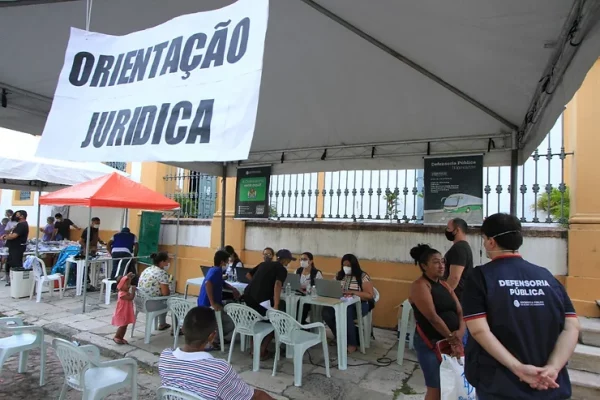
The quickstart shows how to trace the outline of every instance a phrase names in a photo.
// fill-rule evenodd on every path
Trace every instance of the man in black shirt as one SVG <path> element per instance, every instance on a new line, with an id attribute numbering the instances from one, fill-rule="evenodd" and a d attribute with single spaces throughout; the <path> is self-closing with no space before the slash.
<path id="1" fill-rule="evenodd" d="M 17 210 L 14 215 L 17 223 L 11 233 L 3 235 L 1 239 L 6 241 L 9 253 L 7 262 L 5 268 L 7 282 L 5 286 L 10 286 L 10 268 L 22 268 L 23 264 L 23 258 L 26 248 L 26 243 L 28 239 L 29 231 L 29 227 L 26 220 L 27 216 L 27 212 L 23 210 Z"/>
<path id="2" fill-rule="evenodd" d="M 251 275 L 251 280 L 244 293 L 244 300 L 247 306 L 255 310 L 265 317 L 267 309 L 261 303 L 269 301 L 273 309 L 281 309 L 282 305 L 280 300 L 282 288 L 288 273 L 286 266 L 292 261 L 296 260 L 288 249 L 281 249 L 276 253 L 277 261 L 269 261 L 261 263 L 248 273 Z M 261 358 L 267 357 L 267 348 L 274 335 L 270 334 L 264 340 L 261 346 Z"/>
<path id="3" fill-rule="evenodd" d="M 471 248 L 469 244 L 466 240 L 466 233 L 468 228 L 467 224 L 463 219 L 455 218 L 448 222 L 447 227 L 445 231 L 445 235 L 448 240 L 453 242 L 452 246 L 445 255 L 445 267 L 444 278 L 449 286 L 454 290 L 457 297 L 460 301 L 466 279 L 473 268 L 473 257 Z"/>
<path id="4" fill-rule="evenodd" d="M 70 236 L 71 226 L 73 226 L 76 230 L 80 228 L 72 222 L 69 218 L 63 218 L 62 213 L 56 213 L 55 216 L 56 223 L 54 224 L 55 232 L 57 240 L 70 240 Z"/>
<path id="5" fill-rule="evenodd" d="M 98 244 L 104 244 L 104 242 L 100 239 L 99 235 L 100 219 L 97 217 L 92 218 L 90 226 L 83 230 L 79 242 L 81 250 L 84 255 L 86 250 L 87 234 L 87 230 L 90 229 L 89 252 L 96 252 L 98 248 Z M 88 287 L 87 291 L 93 291 L 97 290 L 91 285 L 90 275 L 89 277 L 90 271 L 88 268 L 87 273 L 87 277 Z"/>

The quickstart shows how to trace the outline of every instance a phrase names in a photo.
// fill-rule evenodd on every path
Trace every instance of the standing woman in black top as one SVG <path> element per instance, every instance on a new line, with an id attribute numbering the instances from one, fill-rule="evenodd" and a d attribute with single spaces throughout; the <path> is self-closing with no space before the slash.
<path id="1" fill-rule="evenodd" d="M 445 267 L 443 259 L 440 252 L 425 244 L 421 244 L 411 249 L 410 254 L 424 274 L 412 283 L 409 300 L 413 308 L 417 326 L 417 332 L 414 338 L 414 345 L 420 366 L 423 372 L 427 389 L 425 400 L 440 400 L 440 361 L 435 351 L 436 342 L 447 339 L 452 348 L 452 353 L 459 356 L 462 352 L 462 340 L 465 330 L 461 306 L 453 290 L 442 279 L 444 275 Z"/>

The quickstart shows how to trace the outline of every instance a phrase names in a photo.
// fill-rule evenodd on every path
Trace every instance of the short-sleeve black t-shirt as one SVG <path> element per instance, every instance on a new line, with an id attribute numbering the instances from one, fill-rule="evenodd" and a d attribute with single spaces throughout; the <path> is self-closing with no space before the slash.
<path id="1" fill-rule="evenodd" d="M 572 303 L 564 288 L 547 269 L 534 265 L 517 256 L 509 256 L 497 258 L 488 263 L 473 270 L 466 282 L 462 300 L 463 314 L 466 322 L 479 318 L 486 318 L 492 334 L 502 343 L 507 350 L 523 363 L 541 367 L 546 364 L 565 325 L 565 317 L 577 317 Z M 465 375 L 468 380 L 479 392 L 487 394 L 489 398 L 524 399 L 538 399 L 543 400 L 566 399 L 571 397 L 571 388 L 566 367 L 561 370 L 557 378 L 558 389 L 538 391 L 519 381 L 517 377 L 493 358 L 470 335 L 465 350 L 466 361 L 465 368 Z"/>
<path id="2" fill-rule="evenodd" d="M 61 221 L 56 221 L 54 225 L 54 227 L 57 231 L 57 232 L 63 239 L 70 240 L 70 227 L 75 224 L 70 220 L 71 219 L 66 218 Z"/>
<path id="3" fill-rule="evenodd" d="M 14 239 L 6 241 L 6 245 L 9 249 L 12 248 L 17 248 L 21 246 L 25 245 L 28 239 L 29 231 L 29 227 L 27 221 L 22 221 L 17 224 L 11 233 L 18 235 L 18 237 Z"/>
<path id="4" fill-rule="evenodd" d="M 273 299 L 274 294 L 274 288 L 276 281 L 280 281 L 283 285 L 287 277 L 288 271 L 279 261 L 270 261 L 268 262 L 263 262 L 249 272 L 252 277 L 251 281 L 245 290 L 245 296 L 249 296 L 253 300 L 258 303 Z"/>
<path id="5" fill-rule="evenodd" d="M 466 279 L 473 268 L 473 256 L 471 248 L 467 241 L 460 241 L 453 244 L 453 245 L 444 256 L 445 260 L 445 264 L 444 279 L 448 279 L 450 272 L 450 266 L 455 265 L 464 267 L 461 277 L 455 291 L 456 295 L 460 301 L 462 294 Z"/>

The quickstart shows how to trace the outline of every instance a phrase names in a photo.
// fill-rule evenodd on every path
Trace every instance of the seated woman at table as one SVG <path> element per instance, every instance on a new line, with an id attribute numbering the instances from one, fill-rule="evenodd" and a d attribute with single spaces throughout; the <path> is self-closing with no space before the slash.
<path id="1" fill-rule="evenodd" d="M 421 244 L 411 249 L 410 254 L 422 272 L 422 276 L 411 284 L 409 300 L 413 309 L 417 327 L 417 333 L 414 337 L 414 345 L 419 363 L 424 375 L 427 388 L 426 400 L 440 399 L 440 356 L 437 351 L 436 342 L 446 339 L 451 347 L 451 352 L 457 356 L 462 354 L 462 340 L 465 330 L 465 324 L 460 303 L 453 290 L 443 280 L 445 266 L 441 253 L 425 244 Z"/>
<path id="2" fill-rule="evenodd" d="M 300 257 L 300 267 L 296 270 L 296 274 L 300 275 L 300 284 L 302 289 L 305 290 L 314 286 L 315 286 L 315 279 L 323 279 L 323 276 L 320 270 L 318 270 L 314 264 L 314 258 L 312 253 L 308 252 L 303 252 Z M 306 320 L 311 308 L 311 304 L 305 304 L 303 308 L 301 322 L 302 324 L 306 324 Z"/>
<path id="3" fill-rule="evenodd" d="M 149 257 L 153 260 L 153 265 L 145 269 L 140 276 L 137 287 L 138 293 L 147 298 L 169 296 L 170 292 L 169 284 L 171 279 L 167 272 L 169 268 L 169 257 L 167 252 L 154 253 Z M 166 308 L 166 300 L 152 301 L 146 303 L 147 311 L 156 311 Z M 166 323 L 166 314 L 162 314 L 158 316 L 159 322 L 159 330 L 162 331 L 172 327 Z"/>
<path id="4" fill-rule="evenodd" d="M 361 269 L 358 259 L 352 254 L 345 254 L 341 260 L 341 269 L 337 274 L 335 279 L 339 281 L 345 295 L 358 296 L 361 300 L 362 313 L 363 317 L 374 308 L 374 289 L 369 275 Z M 354 323 L 357 316 L 355 307 L 351 306 L 347 308 L 347 336 L 348 352 L 352 353 L 357 350 L 358 342 L 358 331 Z M 323 319 L 332 331 L 332 332 L 337 337 L 335 318 L 335 313 L 333 307 L 325 307 L 322 314 Z"/>

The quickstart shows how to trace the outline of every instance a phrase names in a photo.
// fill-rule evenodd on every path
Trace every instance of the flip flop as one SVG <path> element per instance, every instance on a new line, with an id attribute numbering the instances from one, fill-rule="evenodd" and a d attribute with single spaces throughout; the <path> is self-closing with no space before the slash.
<path id="1" fill-rule="evenodd" d="M 119 345 L 127 344 L 127 342 L 126 342 L 122 339 L 117 338 L 113 338 L 113 342 L 114 342 Z"/>
<path id="2" fill-rule="evenodd" d="M 159 327 L 158 330 L 160 331 L 164 331 L 172 327 L 171 326 L 170 324 L 166 324 L 162 327 Z"/>

